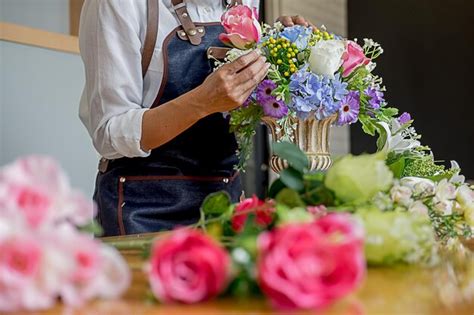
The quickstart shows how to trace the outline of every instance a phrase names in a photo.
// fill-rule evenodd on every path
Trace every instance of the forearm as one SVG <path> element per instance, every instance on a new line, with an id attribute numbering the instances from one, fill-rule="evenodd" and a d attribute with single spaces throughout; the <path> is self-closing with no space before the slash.
<path id="1" fill-rule="evenodd" d="M 176 137 L 196 123 L 196 122 L 210 114 L 209 112 L 205 110 L 205 105 L 198 95 L 199 91 L 193 90 L 173 100 L 145 112 L 143 116 L 142 125 L 141 147 L 145 151 L 157 148 L 165 144 Z"/>

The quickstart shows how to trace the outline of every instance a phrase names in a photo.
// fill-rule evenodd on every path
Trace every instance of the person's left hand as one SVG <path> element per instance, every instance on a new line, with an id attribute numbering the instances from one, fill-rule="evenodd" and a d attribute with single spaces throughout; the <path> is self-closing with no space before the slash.
<path id="1" fill-rule="evenodd" d="M 315 28 L 315 27 L 311 22 L 307 20 L 303 17 L 298 15 L 294 16 L 281 16 L 276 20 L 280 22 L 284 25 L 284 26 L 289 27 L 296 25 L 301 25 L 303 26 Z"/>

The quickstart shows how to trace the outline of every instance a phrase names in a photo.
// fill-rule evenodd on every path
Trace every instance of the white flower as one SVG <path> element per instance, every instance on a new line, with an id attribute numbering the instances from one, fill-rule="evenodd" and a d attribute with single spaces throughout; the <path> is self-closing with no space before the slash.
<path id="1" fill-rule="evenodd" d="M 346 46 L 344 41 L 340 40 L 328 40 L 326 41 L 319 41 L 311 50 L 311 54 L 309 58 L 309 62 L 312 72 L 318 75 L 322 75 L 331 79 L 335 78 L 334 74 L 341 66 L 343 62 L 342 57 L 346 50 Z"/>
<path id="2" fill-rule="evenodd" d="M 434 182 L 428 179 L 416 177 L 405 177 L 400 180 L 400 184 L 403 186 L 410 188 L 415 196 L 422 198 L 430 196 L 434 194 L 435 193 L 436 185 Z"/>
<path id="3" fill-rule="evenodd" d="M 449 181 L 455 184 L 464 184 L 465 180 L 465 176 L 461 175 L 460 174 L 461 169 L 459 165 L 456 161 L 452 160 L 451 163 L 451 170 L 455 170 L 454 174 Z"/>
<path id="4" fill-rule="evenodd" d="M 446 179 L 443 179 L 442 181 L 438 183 L 438 185 L 436 189 L 436 199 L 440 201 L 444 201 L 453 200 L 456 198 L 456 187 Z"/>
<path id="5" fill-rule="evenodd" d="M 422 202 L 418 200 L 413 203 L 408 210 L 409 212 L 414 213 L 425 216 L 428 216 L 428 207 Z"/>
<path id="6" fill-rule="evenodd" d="M 456 194 L 456 199 L 462 207 L 463 206 L 467 206 L 474 203 L 474 191 L 466 185 L 462 185 L 457 189 Z"/>
<path id="7" fill-rule="evenodd" d="M 393 187 L 392 188 L 390 192 L 392 200 L 397 203 L 406 207 L 410 207 L 408 206 L 413 202 L 412 198 L 411 200 L 412 192 L 410 188 L 402 186 L 397 186 L 397 185 Z"/>
<path id="8" fill-rule="evenodd" d="M 434 209 L 439 213 L 443 214 L 444 215 L 451 215 L 453 212 L 454 201 L 444 200 L 442 201 L 438 201 L 434 206 Z"/>
<path id="9" fill-rule="evenodd" d="M 410 151 L 422 145 L 418 140 L 410 137 L 405 137 L 401 129 L 401 126 L 397 119 L 393 118 L 391 122 L 391 126 L 384 122 L 379 123 L 384 129 L 386 133 L 386 140 L 384 146 L 381 151 L 386 153 L 393 152 L 397 154 L 401 154 L 407 151 Z"/>

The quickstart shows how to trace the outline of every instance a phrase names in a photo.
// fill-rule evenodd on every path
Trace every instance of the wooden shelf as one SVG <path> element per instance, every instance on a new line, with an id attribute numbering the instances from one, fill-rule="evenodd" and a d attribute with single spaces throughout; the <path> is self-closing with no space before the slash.
<path id="1" fill-rule="evenodd" d="M 6 41 L 48 49 L 75 54 L 79 54 L 79 44 L 78 37 L 57 33 L 50 32 L 42 30 L 9 23 L 0 22 L 0 40 Z"/>

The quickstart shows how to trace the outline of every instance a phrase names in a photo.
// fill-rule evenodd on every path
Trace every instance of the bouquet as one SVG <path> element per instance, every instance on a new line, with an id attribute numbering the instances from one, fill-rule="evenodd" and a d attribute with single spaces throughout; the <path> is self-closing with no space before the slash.
<path id="1" fill-rule="evenodd" d="M 78 306 L 94 298 L 117 298 L 128 288 L 130 281 L 130 273 L 126 263 L 116 249 L 103 245 L 99 240 L 94 240 L 90 232 L 97 230 L 96 225 L 91 223 L 95 210 L 94 204 L 77 191 L 72 189 L 64 173 L 52 159 L 46 157 L 32 156 L 17 161 L 0 169 L 0 312 L 26 310 L 31 311 L 52 308 L 59 299 L 67 305 Z"/>
<path id="2" fill-rule="evenodd" d="M 364 131 L 372 135 L 380 128 L 378 122 L 387 122 L 398 113 L 397 109 L 388 107 L 384 97 L 385 88 L 381 78 L 372 73 L 376 66 L 375 60 L 384 52 L 379 44 L 370 39 L 364 39 L 363 43 L 346 39 L 329 32 L 323 27 L 315 29 L 298 25 L 285 28 L 279 21 L 273 25 L 259 25 L 255 11 L 245 6 L 236 6 L 229 9 L 222 17 L 222 23 L 227 33 L 220 35 L 221 40 L 232 48 L 227 54 L 226 62 L 230 62 L 253 50 L 259 50 L 271 65 L 267 77 L 256 89 L 242 107 L 230 112 L 231 131 L 235 133 L 239 144 L 240 163 L 237 168 L 242 169 L 251 152 L 253 136 L 257 125 L 264 119 L 272 119 L 276 125 L 274 140 L 294 142 L 293 135 L 298 121 L 313 120 L 321 121 L 330 119 L 340 126 L 354 123 L 360 121 Z"/>

